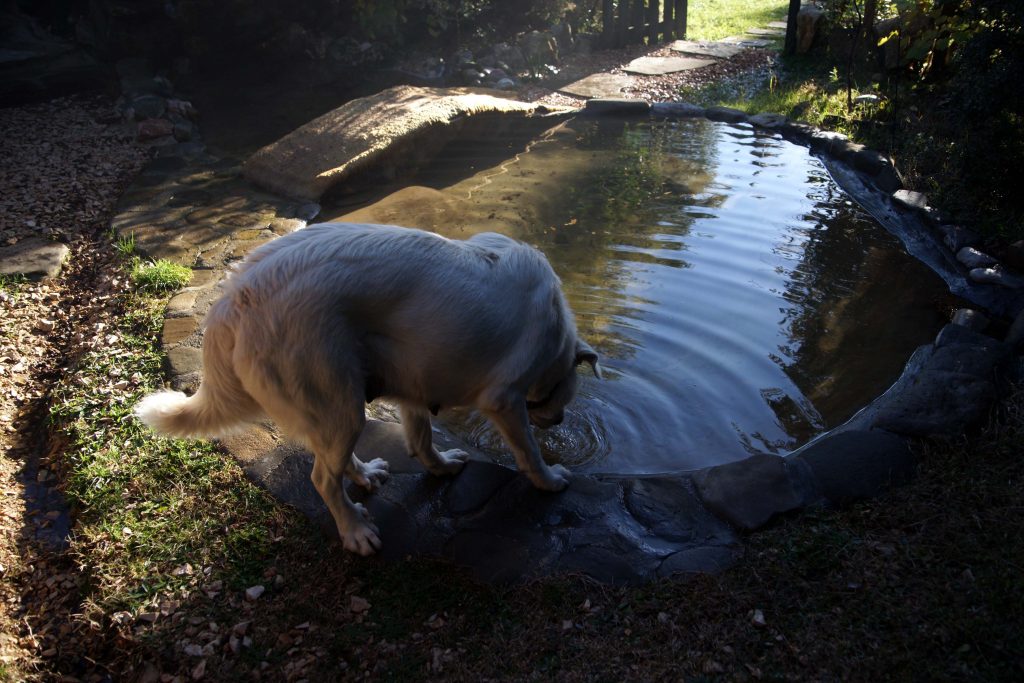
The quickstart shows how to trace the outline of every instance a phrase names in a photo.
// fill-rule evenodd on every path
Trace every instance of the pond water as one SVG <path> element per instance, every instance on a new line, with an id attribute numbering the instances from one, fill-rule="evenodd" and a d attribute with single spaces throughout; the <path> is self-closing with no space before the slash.
<path id="1" fill-rule="evenodd" d="M 341 199 L 326 213 L 329 219 L 390 223 L 428 229 L 458 239 L 483 231 L 501 232 L 541 248 L 561 278 L 581 334 L 602 355 L 604 382 L 584 373 L 580 391 L 561 427 L 537 432 L 547 459 L 588 472 L 651 473 L 692 469 L 737 460 L 756 452 L 785 453 L 845 420 L 892 384 L 915 347 L 932 339 L 954 304 L 939 277 L 901 250 L 899 243 L 845 195 L 807 149 L 756 129 L 695 119 L 665 122 L 577 118 L 527 139 L 523 132 L 498 128 L 453 142 L 409 184 L 391 186 L 368 202 L 366 195 Z M 498 435 L 478 415 L 454 411 L 441 417 L 440 424 L 469 444 L 501 460 L 510 459 Z"/>

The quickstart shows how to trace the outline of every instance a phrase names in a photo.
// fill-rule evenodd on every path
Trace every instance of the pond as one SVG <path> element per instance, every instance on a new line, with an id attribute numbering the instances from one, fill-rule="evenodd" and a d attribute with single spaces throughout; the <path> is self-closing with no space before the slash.
<path id="1" fill-rule="evenodd" d="M 499 126 L 452 142 L 410 182 L 391 185 L 375 193 L 337 198 L 323 219 L 390 223 L 427 229 L 458 239 L 486 230 L 504 233 L 542 249 L 560 277 L 581 333 L 601 354 L 605 380 L 586 375 L 561 427 L 536 432 L 547 457 L 578 471 L 640 474 L 683 471 L 736 460 L 758 452 L 785 454 L 848 418 L 891 385 L 916 346 L 930 342 L 955 305 L 941 279 L 902 250 L 900 243 L 849 199 L 807 149 L 752 127 L 693 119 L 659 122 L 643 119 L 577 118 L 540 133 Z M 476 414 L 452 411 L 438 422 L 462 441 L 502 461 L 511 461 L 498 435 Z"/>

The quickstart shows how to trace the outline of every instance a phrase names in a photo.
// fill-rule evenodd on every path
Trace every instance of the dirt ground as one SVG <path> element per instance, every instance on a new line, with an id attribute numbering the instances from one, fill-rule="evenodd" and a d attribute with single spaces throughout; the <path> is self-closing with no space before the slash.
<path id="1" fill-rule="evenodd" d="M 60 617 L 33 631 L 24 617 L 25 613 L 67 615 L 75 609 L 64 601 L 75 599 L 78 572 L 64 558 L 48 529 L 67 520 L 46 490 L 59 486 L 60 453 L 51 453 L 46 421 L 50 390 L 55 380 L 94 337 L 101 322 L 106 283 L 102 270 L 112 255 L 97 248 L 98 239 L 106 229 L 114 204 L 148 157 L 148 150 L 135 142 L 133 132 L 121 124 L 110 100 L 92 97 L 63 99 L 41 104 L 0 110 L 0 244 L 11 245 L 34 235 L 67 243 L 71 252 L 64 271 L 55 279 L 19 287 L 16 294 L 0 289 L 0 488 L 0 601 L 0 667 L 17 661 L 21 670 L 31 670 L 54 653 L 53 642 L 69 634 L 73 627 Z"/>
<path id="2" fill-rule="evenodd" d="M 67 516 L 59 501 L 64 453 L 46 424 L 52 388 L 83 353 L 108 343 L 112 301 L 130 285 L 115 275 L 112 241 L 105 233 L 115 202 L 151 154 L 117 118 L 107 98 L 72 98 L 0 111 L 0 245 L 41 234 L 68 243 L 72 253 L 63 273 L 52 281 L 0 289 L 0 680 L 119 680 L 118 666 L 134 666 L 132 679 L 149 681 L 226 680 L 449 679 L 544 680 L 760 680 L 929 680 L 937 671 L 958 680 L 1019 680 L 1024 664 L 1019 648 L 1021 624 L 1019 457 L 990 444 L 941 459 L 923 473 L 923 484 L 840 516 L 811 513 L 752 539 L 748 562 L 728 575 L 621 591 L 576 578 L 506 590 L 477 585 L 446 565 L 404 563 L 388 568 L 339 560 L 340 551 L 305 541 L 279 540 L 294 527 L 272 532 L 275 547 L 259 570 L 269 590 L 259 602 L 245 600 L 241 591 L 205 585 L 188 604 L 165 607 L 172 617 L 128 631 L 89 621 L 81 600 L 86 574 L 59 541 Z M 772 53 L 753 50 L 720 66 L 663 77 L 638 77 L 634 96 L 667 100 L 678 88 L 763 72 Z M 638 55 L 636 50 L 598 53 L 561 71 L 559 82 L 618 66 Z M 522 97 L 569 105 L 579 101 L 557 93 L 550 83 L 525 86 Z M 81 666 L 72 676 L 56 662 L 60 651 L 74 651 Z M 217 650 L 209 659 L 185 658 L 192 648 Z M 246 638 L 257 641 L 249 655 L 231 652 Z M 320 577 L 300 586 L 299 577 Z"/>

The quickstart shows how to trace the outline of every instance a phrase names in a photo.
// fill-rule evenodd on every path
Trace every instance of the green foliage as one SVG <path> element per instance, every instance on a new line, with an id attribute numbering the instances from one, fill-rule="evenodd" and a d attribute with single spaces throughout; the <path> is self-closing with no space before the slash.
<path id="1" fill-rule="evenodd" d="M 83 567 L 92 575 L 86 605 L 103 611 L 149 609 L 158 596 L 166 596 L 212 578 L 201 573 L 209 566 L 232 587 L 250 579 L 272 540 L 270 531 L 280 513 L 268 496 L 246 482 L 237 465 L 209 443 L 155 437 L 134 418 L 131 411 L 141 397 L 162 385 L 162 357 L 157 343 L 165 300 L 147 296 L 123 295 L 120 313 L 110 318 L 112 341 L 83 355 L 76 369 L 55 387 L 50 415 L 57 434 L 63 439 L 65 492 L 76 513 L 76 533 L 72 551 L 81 557 Z"/>
<path id="2" fill-rule="evenodd" d="M 191 279 L 192 275 L 191 269 L 164 259 L 159 259 L 153 262 L 145 262 L 137 258 L 133 262 L 131 277 L 136 286 L 143 291 L 151 293 L 170 292 L 185 286 Z"/>
<path id="3" fill-rule="evenodd" d="M 126 236 L 117 237 L 114 241 L 113 245 L 116 253 L 123 258 L 129 258 L 134 255 L 136 248 L 136 243 L 134 233 L 132 233 Z"/>
<path id="4" fill-rule="evenodd" d="M 428 37 L 441 40 L 452 39 L 459 46 L 467 40 L 484 35 L 507 37 L 512 33 L 529 28 L 546 26 L 575 5 L 568 0 L 530 0 L 514 3 L 500 2 L 496 0 L 353 0 L 353 16 L 364 33 L 371 38 L 405 44 L 411 44 Z"/>
<path id="5" fill-rule="evenodd" d="M 763 26 L 772 21 L 785 20 L 788 7 L 788 0 L 702 0 L 698 2 L 690 2 L 688 6 L 686 39 L 695 40 L 715 40 L 734 35 L 743 35 L 746 30 L 753 26 Z"/>

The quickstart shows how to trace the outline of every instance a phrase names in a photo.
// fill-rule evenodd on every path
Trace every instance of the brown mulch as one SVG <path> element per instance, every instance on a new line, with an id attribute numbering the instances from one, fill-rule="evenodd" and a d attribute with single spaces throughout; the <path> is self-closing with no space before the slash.
<path id="1" fill-rule="evenodd" d="M 97 321 L 95 311 L 104 298 L 96 284 L 110 250 L 101 250 L 98 239 L 107 228 L 113 207 L 149 154 L 120 123 L 110 100 L 89 97 L 60 99 L 40 104 L 0 110 L 0 244 L 11 245 L 34 235 L 66 243 L 72 251 L 63 273 L 51 280 L 17 285 L 12 291 L 0 291 L 0 487 L 0 667 L 14 680 L 32 676 L 84 625 L 75 621 L 76 599 L 82 577 L 61 549 L 40 538 L 64 513 L 54 507 L 50 495 L 38 500 L 26 486 L 27 478 L 51 489 L 57 485 L 57 456 L 50 466 L 46 422 L 50 390 Z"/>

